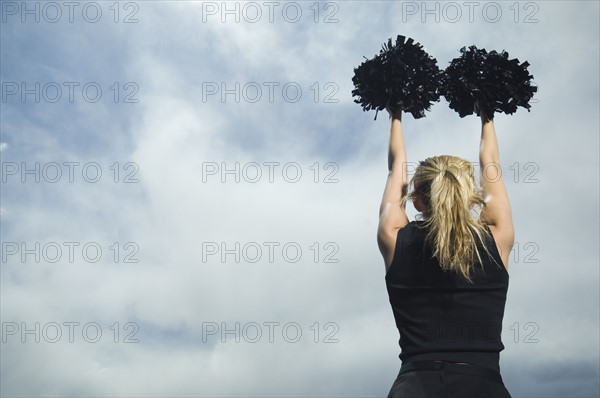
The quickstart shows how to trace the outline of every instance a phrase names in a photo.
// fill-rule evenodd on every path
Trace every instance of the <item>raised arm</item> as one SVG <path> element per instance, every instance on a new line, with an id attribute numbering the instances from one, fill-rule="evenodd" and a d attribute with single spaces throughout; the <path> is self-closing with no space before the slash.
<path id="1" fill-rule="evenodd" d="M 391 121 L 388 160 L 388 168 L 389 172 L 384 192 L 379 211 L 379 220 L 377 238 L 380 251 L 383 257 L 387 272 L 392 262 L 397 238 L 398 230 L 408 224 L 408 219 L 406 215 L 405 209 L 401 204 L 401 199 L 407 192 L 408 183 L 407 174 L 407 158 L 402 130 L 401 111 L 393 112 L 389 110 Z"/>
<path id="2" fill-rule="evenodd" d="M 482 219 L 487 223 L 491 230 L 506 268 L 508 268 L 508 260 L 511 249 L 514 243 L 514 231 L 511 206 L 502 175 L 500 164 L 499 149 L 493 120 L 489 120 L 482 114 L 481 118 L 482 124 L 479 159 L 481 170 L 481 177 L 480 182 L 484 192 L 484 198 L 486 203 L 481 213 Z"/>

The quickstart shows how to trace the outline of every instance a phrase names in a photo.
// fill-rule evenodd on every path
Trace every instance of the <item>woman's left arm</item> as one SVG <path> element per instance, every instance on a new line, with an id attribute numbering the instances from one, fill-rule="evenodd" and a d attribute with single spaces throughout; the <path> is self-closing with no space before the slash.
<path id="1" fill-rule="evenodd" d="M 388 161 L 389 172 L 379 212 L 379 219 L 377 239 L 379 248 L 384 260 L 387 272 L 392 262 L 397 238 L 398 230 L 406 226 L 409 222 L 404 206 L 401 205 L 401 199 L 407 192 L 408 187 L 407 170 L 407 162 L 406 151 L 402 131 L 401 110 L 393 112 L 388 109 L 391 119 Z"/>

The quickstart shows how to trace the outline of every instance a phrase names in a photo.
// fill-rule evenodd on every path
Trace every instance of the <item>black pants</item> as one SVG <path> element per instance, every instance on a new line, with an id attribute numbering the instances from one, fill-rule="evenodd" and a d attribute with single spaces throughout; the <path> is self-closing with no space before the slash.
<path id="1" fill-rule="evenodd" d="M 398 376 L 391 388 L 387 398 L 412 398 L 449 397 L 464 398 L 468 397 L 487 398 L 512 398 L 505 387 L 500 374 L 494 370 L 471 364 L 460 364 L 442 361 L 415 361 L 403 363 Z"/>

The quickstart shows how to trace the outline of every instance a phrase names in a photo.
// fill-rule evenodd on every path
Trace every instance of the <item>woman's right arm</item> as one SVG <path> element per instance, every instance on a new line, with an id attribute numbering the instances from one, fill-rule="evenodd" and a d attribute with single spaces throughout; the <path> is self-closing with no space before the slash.
<path id="1" fill-rule="evenodd" d="M 510 251 L 514 243 L 514 230 L 511 206 L 503 179 L 500 164 L 499 152 L 495 129 L 493 120 L 489 120 L 482 114 L 481 118 L 482 124 L 480 150 L 479 159 L 481 171 L 481 183 L 484 193 L 484 199 L 486 203 L 480 215 L 490 228 L 499 247 L 499 251 L 506 267 L 508 267 L 508 259 Z"/>
<path id="2" fill-rule="evenodd" d="M 408 181 L 407 172 L 407 161 L 405 145 L 402 129 L 402 110 L 393 111 L 388 109 L 390 114 L 391 122 L 388 157 L 388 165 L 389 171 L 382 200 L 379 209 L 379 222 L 378 226 L 377 239 L 380 251 L 384 258 L 386 273 L 390 267 L 393 260 L 398 231 L 409 223 L 406 213 L 405 208 L 401 203 L 403 198 L 407 192 Z"/>

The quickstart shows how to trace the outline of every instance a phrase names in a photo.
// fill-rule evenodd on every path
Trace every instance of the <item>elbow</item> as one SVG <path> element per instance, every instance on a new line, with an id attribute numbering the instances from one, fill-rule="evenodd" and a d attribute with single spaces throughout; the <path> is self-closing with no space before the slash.
<path id="1" fill-rule="evenodd" d="M 498 164 L 500 163 L 500 160 L 499 155 L 497 151 L 481 151 L 479 157 L 480 164 L 481 168 L 484 168 L 487 164 L 491 163 Z"/>

